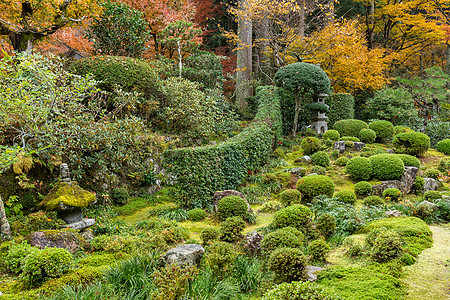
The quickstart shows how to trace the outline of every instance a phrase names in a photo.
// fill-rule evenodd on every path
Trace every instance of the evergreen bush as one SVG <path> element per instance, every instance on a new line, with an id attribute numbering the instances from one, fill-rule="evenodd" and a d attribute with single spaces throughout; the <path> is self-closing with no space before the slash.
<path id="1" fill-rule="evenodd" d="M 314 166 L 312 169 L 311 173 L 315 173 L 319 175 L 326 175 L 327 171 L 325 167 L 319 166 Z"/>
<path id="2" fill-rule="evenodd" d="M 201 221 L 205 218 L 207 214 L 204 210 L 200 208 L 195 208 L 197 209 L 194 209 L 187 211 L 188 217 L 189 215 L 189 220 L 196 222 Z"/>
<path id="3" fill-rule="evenodd" d="M 382 194 L 383 198 L 388 200 L 391 201 L 396 202 L 401 198 L 402 194 L 400 190 L 396 188 L 387 188 L 389 189 L 384 190 Z"/>
<path id="4" fill-rule="evenodd" d="M 300 204 L 301 194 L 297 189 L 287 189 L 280 193 L 280 198 L 279 198 L 282 205 L 285 207 L 295 204 Z"/>
<path id="5" fill-rule="evenodd" d="M 352 191 L 344 191 L 346 190 L 338 192 L 334 195 L 334 198 L 336 198 L 341 202 L 350 204 L 354 204 L 355 203 L 357 199 L 355 193 Z"/>
<path id="6" fill-rule="evenodd" d="M 329 139 L 333 141 L 339 141 L 340 137 L 340 135 L 338 131 L 336 130 L 327 130 L 323 135 L 322 137 L 325 139 Z"/>
<path id="7" fill-rule="evenodd" d="M 275 250 L 279 248 L 285 248 L 283 247 L 303 249 L 305 240 L 303 233 L 297 229 L 293 227 L 285 227 L 269 233 L 265 236 L 261 243 L 261 249 L 264 254 L 268 256 Z"/>
<path id="8" fill-rule="evenodd" d="M 415 182 L 414 183 L 411 189 L 415 191 L 415 193 L 419 193 L 423 191 L 424 190 L 424 186 L 425 182 L 424 178 L 420 176 L 416 176 Z"/>
<path id="9" fill-rule="evenodd" d="M 282 209 L 276 212 L 274 215 L 272 226 L 275 228 L 293 227 L 305 233 L 312 227 L 312 214 L 311 210 L 307 207 L 303 205 L 299 204 L 295 204 Z"/>
<path id="10" fill-rule="evenodd" d="M 420 160 L 414 156 L 406 154 L 396 154 L 397 158 L 398 157 L 403 161 L 404 165 L 404 166 L 408 166 L 420 168 Z"/>
<path id="11" fill-rule="evenodd" d="M 335 163 L 336 165 L 341 166 L 346 166 L 349 160 L 349 158 L 344 156 L 339 158 L 338 158 Z"/>
<path id="12" fill-rule="evenodd" d="M 376 139 L 377 136 L 375 131 L 371 129 L 361 129 L 359 133 L 359 139 L 363 142 L 369 144 L 373 143 Z"/>
<path id="13" fill-rule="evenodd" d="M 354 180 L 368 180 L 371 176 L 373 172 L 372 164 L 370 159 L 369 158 L 361 157 L 356 157 L 349 160 L 346 165 L 346 173 L 349 174 L 353 181 Z"/>
<path id="14" fill-rule="evenodd" d="M 330 161 L 328 155 L 325 151 L 318 151 L 311 156 L 312 163 L 315 165 L 321 166 L 324 167 L 328 167 L 330 163 Z"/>
<path id="15" fill-rule="evenodd" d="M 308 155 L 318 151 L 321 147 L 321 143 L 319 139 L 315 137 L 306 137 L 308 138 L 304 138 L 301 143 L 301 147 L 303 150 L 304 154 Z"/>
<path id="16" fill-rule="evenodd" d="M 393 124 L 391 122 L 383 120 L 378 120 L 380 121 L 375 121 L 370 123 L 369 125 L 369 129 L 372 129 L 376 134 L 376 140 L 381 143 L 385 143 L 389 140 L 391 140 L 395 133 Z"/>
<path id="17" fill-rule="evenodd" d="M 422 155 L 429 149 L 430 145 L 430 138 L 426 135 L 422 133 L 418 132 L 404 132 L 406 133 L 401 133 L 394 136 L 393 141 L 394 148 L 397 153 L 403 153 L 418 156 Z"/>
<path id="18" fill-rule="evenodd" d="M 243 231 L 245 227 L 245 223 L 242 218 L 238 216 L 233 216 L 235 217 L 228 217 L 225 221 L 221 223 L 221 235 L 220 239 L 227 242 L 234 242 L 242 239 L 242 231 Z"/>
<path id="19" fill-rule="evenodd" d="M 123 205 L 127 204 L 129 199 L 129 195 L 128 191 L 124 188 L 116 188 L 112 190 L 111 194 L 111 198 L 115 204 L 123 206 Z"/>
<path id="20" fill-rule="evenodd" d="M 219 240 L 220 236 L 221 233 L 219 228 L 215 227 L 207 227 L 203 229 L 200 234 L 200 238 L 202 241 L 203 245 L 208 245 L 212 243 L 214 241 Z"/>
<path id="21" fill-rule="evenodd" d="M 226 196 L 219 201 L 217 205 L 217 213 L 220 220 L 224 220 L 228 218 L 229 217 L 240 216 L 241 218 L 244 217 L 248 209 L 248 206 L 245 200 L 238 196 Z"/>
<path id="22" fill-rule="evenodd" d="M 316 224 L 316 228 L 319 230 L 320 234 L 326 238 L 330 236 L 335 232 L 336 226 L 336 220 L 334 216 L 328 213 L 321 213 L 317 218 L 315 222 Z"/>
<path id="23" fill-rule="evenodd" d="M 357 137 L 358 136 L 361 129 L 369 128 L 368 124 L 365 122 L 360 120 L 352 119 L 345 119 L 347 120 L 342 120 L 338 121 L 333 125 L 333 129 L 337 130 L 340 134 L 342 138 L 344 136 L 348 136 Z"/>
<path id="24" fill-rule="evenodd" d="M 359 181 L 361 182 L 356 183 L 354 187 L 355 193 L 356 195 L 361 196 L 366 196 L 371 194 L 372 192 L 372 186 L 369 182 L 363 181 Z"/>
<path id="25" fill-rule="evenodd" d="M 446 155 L 450 155 L 450 139 L 446 139 L 439 141 L 436 145 L 436 150 L 437 150 L 445 154 Z"/>
<path id="26" fill-rule="evenodd" d="M 373 170 L 374 177 L 380 180 L 393 180 L 400 179 L 404 172 L 404 165 L 402 159 L 395 155 L 389 154 L 380 154 L 369 157 Z"/>
<path id="27" fill-rule="evenodd" d="M 314 197 L 321 195 L 326 195 L 330 197 L 333 195 L 335 187 L 333 181 L 329 177 L 322 175 L 310 175 L 299 179 L 297 182 L 297 188 L 302 195 L 302 199 L 306 202 L 310 202 Z"/>
<path id="28" fill-rule="evenodd" d="M 330 247 L 325 240 L 321 239 L 318 239 L 313 241 L 308 245 L 308 249 L 310 254 L 313 261 L 317 261 L 321 262 L 325 261 L 325 258 L 328 253 L 330 249 Z"/>
<path id="29" fill-rule="evenodd" d="M 423 194 L 423 199 L 427 201 L 434 202 L 434 201 L 442 198 L 442 195 L 437 191 L 428 191 Z"/>
<path id="30" fill-rule="evenodd" d="M 342 136 L 340 139 L 340 141 L 344 141 L 348 142 L 346 141 L 355 142 L 360 142 L 360 139 L 358 137 L 350 136 Z M 351 145 L 350 148 L 353 148 L 353 144 L 349 144 Z M 346 142 L 346 147 L 348 147 L 347 144 Z"/>
<path id="31" fill-rule="evenodd" d="M 380 206 L 384 204 L 384 202 L 382 198 L 378 196 L 374 195 L 370 196 L 369 196 L 363 199 L 363 202 L 365 206 Z"/>
<path id="32" fill-rule="evenodd" d="M 425 174 L 425 178 L 432 178 L 436 180 L 439 180 L 439 176 L 440 178 L 442 174 L 441 174 L 439 170 L 435 169 L 429 169 L 427 170 L 426 170 Z"/>
<path id="33" fill-rule="evenodd" d="M 290 248 L 278 248 L 272 252 L 268 260 L 268 268 L 275 273 L 278 280 L 282 282 L 300 281 L 304 281 L 306 278 L 306 257 L 300 249 Z"/>

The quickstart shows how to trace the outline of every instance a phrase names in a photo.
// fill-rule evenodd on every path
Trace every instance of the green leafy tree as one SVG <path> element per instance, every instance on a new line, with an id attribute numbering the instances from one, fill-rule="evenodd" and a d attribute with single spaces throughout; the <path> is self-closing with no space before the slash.
<path id="1" fill-rule="evenodd" d="M 145 45 L 150 37 L 148 29 L 148 24 L 144 17 L 142 12 L 133 9 L 127 5 L 122 3 L 105 2 L 102 4 L 103 10 L 101 15 L 93 20 L 88 33 L 88 36 L 93 42 L 94 51 L 100 54 L 135 57 L 139 57 L 146 49 Z"/>

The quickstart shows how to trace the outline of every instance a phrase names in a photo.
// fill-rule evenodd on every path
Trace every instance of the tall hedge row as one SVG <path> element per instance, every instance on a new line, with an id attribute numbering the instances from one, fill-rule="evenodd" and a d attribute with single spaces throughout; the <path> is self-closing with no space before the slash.
<path id="1" fill-rule="evenodd" d="M 225 142 L 215 146 L 207 146 L 169 150 L 164 153 L 164 163 L 167 170 L 176 177 L 176 187 L 179 194 L 177 195 L 180 205 L 191 207 L 201 207 L 207 206 L 210 199 L 215 191 L 237 188 L 242 182 L 247 173 L 256 169 L 268 161 L 276 137 L 281 137 L 282 127 L 280 104 L 280 99 L 277 88 L 273 86 L 265 86 L 257 89 L 256 97 L 259 105 L 257 113 L 251 125 L 239 134 Z"/>
<path id="2" fill-rule="evenodd" d="M 328 127 L 331 129 L 335 122 L 346 119 L 354 119 L 354 106 L 355 102 L 353 97 L 351 94 L 343 93 L 337 93 L 332 95 L 325 100 L 326 104 L 329 105 L 329 112 L 327 113 L 328 121 Z"/>

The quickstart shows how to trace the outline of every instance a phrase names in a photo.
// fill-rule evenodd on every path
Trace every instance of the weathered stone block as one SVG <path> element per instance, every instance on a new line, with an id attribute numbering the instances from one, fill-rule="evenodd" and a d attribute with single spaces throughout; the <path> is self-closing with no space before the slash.
<path id="1" fill-rule="evenodd" d="M 201 259 L 204 254 L 204 249 L 201 245 L 195 244 L 185 244 L 169 250 L 164 256 L 166 264 L 174 263 L 178 265 L 196 265 L 200 263 Z"/>

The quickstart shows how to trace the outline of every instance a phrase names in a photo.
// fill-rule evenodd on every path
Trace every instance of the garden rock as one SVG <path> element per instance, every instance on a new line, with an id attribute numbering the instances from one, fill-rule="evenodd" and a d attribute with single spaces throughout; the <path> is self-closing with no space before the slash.
<path id="1" fill-rule="evenodd" d="M 390 154 L 394 154 L 395 153 L 393 149 L 386 149 L 386 152 Z"/>
<path id="2" fill-rule="evenodd" d="M 293 168 L 289 170 L 289 173 L 297 175 L 300 177 L 302 176 L 301 174 L 305 172 L 305 170 L 304 172 L 305 168 L 299 167 L 295 168 Z"/>
<path id="3" fill-rule="evenodd" d="M 418 168 L 416 167 L 407 166 L 406 168 L 405 166 L 404 172 L 401 179 L 401 189 L 402 193 L 407 194 L 411 189 L 416 179 L 417 174 L 418 172 Z"/>
<path id="4" fill-rule="evenodd" d="M 400 211 L 396 210 L 390 210 L 385 212 L 386 217 L 399 217 L 403 214 Z"/>
<path id="5" fill-rule="evenodd" d="M 173 263 L 179 265 L 188 265 L 193 266 L 199 264 L 204 253 L 204 249 L 201 245 L 195 244 L 185 244 L 169 250 L 164 256 L 167 265 L 168 264 Z"/>
<path id="6" fill-rule="evenodd" d="M 289 177 L 288 188 L 295 189 L 296 189 L 297 181 L 302 177 L 300 176 L 295 174 L 291 174 L 290 179 Z"/>
<path id="7" fill-rule="evenodd" d="M 440 187 L 440 182 L 432 178 L 424 178 L 424 191 L 422 192 L 433 191 L 438 190 Z"/>
<path id="8" fill-rule="evenodd" d="M 9 223 L 6 217 L 6 213 L 4 207 L 3 201 L 2 200 L 0 196 L 0 236 L 2 236 L 2 235 L 9 239 L 11 236 L 11 231 Z"/>
<path id="9" fill-rule="evenodd" d="M 253 255 L 257 255 L 261 253 L 261 241 L 263 240 L 264 236 L 255 231 L 254 231 L 247 233 L 244 239 L 244 248 L 247 253 Z"/>
<path id="10" fill-rule="evenodd" d="M 338 150 L 340 154 L 345 152 L 345 141 L 338 141 L 334 143 L 334 147 L 333 150 Z"/>
<path id="11" fill-rule="evenodd" d="M 307 271 L 308 281 L 310 281 L 312 282 L 317 280 L 317 273 L 325 269 L 320 267 L 314 266 L 307 266 L 306 269 Z"/>
<path id="12" fill-rule="evenodd" d="M 306 176 L 318 175 L 318 173 L 311 173 Z"/>
<path id="13" fill-rule="evenodd" d="M 55 248 L 63 248 L 67 250 L 72 253 L 74 253 L 80 248 L 83 241 L 80 239 L 78 235 L 72 232 L 67 231 L 49 230 L 44 231 L 40 231 L 31 233 L 28 238 L 29 241 L 32 246 L 38 247 L 41 249 L 45 249 L 46 247 Z"/>
<path id="14" fill-rule="evenodd" d="M 425 201 L 427 200 L 420 202 L 417 207 L 417 211 L 420 212 L 425 215 L 430 214 L 434 212 L 438 209 L 438 206 L 435 204 L 429 201 Z"/>
<path id="15" fill-rule="evenodd" d="M 399 180 L 390 180 L 388 181 L 384 181 L 381 183 L 377 185 L 373 185 L 372 188 L 372 195 L 382 196 L 383 191 L 389 188 L 396 188 L 400 190 L 402 186 L 402 182 Z"/>
<path id="16" fill-rule="evenodd" d="M 214 206 L 214 210 L 216 213 L 218 209 L 217 206 L 219 201 L 223 198 L 229 196 L 237 196 L 243 199 L 244 199 L 247 204 L 248 210 L 248 212 L 252 213 L 252 210 L 248 202 L 245 198 L 243 194 L 241 192 L 234 190 L 226 190 L 224 191 L 217 191 L 214 193 L 213 200 Z"/>
<path id="17" fill-rule="evenodd" d="M 361 142 L 354 142 L 354 145 L 353 150 L 356 151 L 360 151 L 365 147 L 365 143 Z M 345 144 L 344 142 L 344 146 L 345 148 Z"/>
<path id="18" fill-rule="evenodd" d="M 300 160 L 301 162 L 310 163 L 312 162 L 310 161 L 312 161 L 310 156 L 304 155 L 306 156 L 301 157 Z"/>

